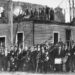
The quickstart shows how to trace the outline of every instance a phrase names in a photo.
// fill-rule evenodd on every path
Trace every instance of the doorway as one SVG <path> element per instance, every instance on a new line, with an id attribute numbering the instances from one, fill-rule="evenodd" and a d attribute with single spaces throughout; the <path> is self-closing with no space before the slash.
<path id="1" fill-rule="evenodd" d="M 66 29 L 66 41 L 68 47 L 70 44 L 71 33 L 71 29 Z"/>
<path id="2" fill-rule="evenodd" d="M 23 33 L 17 33 L 17 41 L 18 47 L 23 48 Z"/>
<path id="3" fill-rule="evenodd" d="M 54 43 L 55 45 L 58 41 L 58 33 L 54 33 Z"/>
<path id="4" fill-rule="evenodd" d="M 5 48 L 5 37 L 0 37 L 0 49 L 1 47 Z"/>

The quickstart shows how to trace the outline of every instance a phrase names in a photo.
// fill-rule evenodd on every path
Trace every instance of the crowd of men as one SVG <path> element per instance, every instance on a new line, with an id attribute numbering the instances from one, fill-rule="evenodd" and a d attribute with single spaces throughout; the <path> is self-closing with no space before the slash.
<path id="1" fill-rule="evenodd" d="M 75 70 L 75 44 L 73 41 L 71 45 L 73 46 L 69 47 L 68 48 L 67 44 L 65 44 L 61 41 L 55 44 L 51 43 L 39 44 L 29 47 L 26 46 L 25 49 L 23 49 L 19 47 L 15 46 L 11 46 L 10 52 L 8 53 L 2 48 L 0 51 L 1 51 L 0 54 L 0 70 L 3 71 L 25 71 L 38 72 L 42 73 L 53 72 L 70 72 L 68 71 L 74 72 Z"/>

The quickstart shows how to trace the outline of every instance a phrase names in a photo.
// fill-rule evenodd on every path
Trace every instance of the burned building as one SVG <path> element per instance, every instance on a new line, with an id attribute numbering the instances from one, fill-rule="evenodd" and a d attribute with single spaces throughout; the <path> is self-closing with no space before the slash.
<path id="1" fill-rule="evenodd" d="M 74 24 L 60 22 L 56 22 L 53 20 L 49 20 L 41 19 L 43 20 L 37 19 L 24 18 L 24 15 L 23 17 L 19 17 L 20 20 L 12 21 L 14 20 L 12 15 L 13 15 L 12 11 L 13 11 L 11 4 L 13 2 L 9 1 L 11 2 L 6 1 L 6 4 L 7 6 L 7 2 L 9 4 L 7 9 L 5 8 L 6 9 L 8 13 L 7 12 L 8 17 L 6 18 L 7 20 L 7 22 L 1 22 L 4 20 L 0 19 L 2 20 L 0 23 L 0 47 L 3 46 L 9 49 L 13 42 L 14 43 L 15 43 L 24 48 L 25 45 L 31 46 L 31 45 L 43 43 L 43 42 L 48 41 L 56 43 L 56 42 L 60 41 L 60 37 L 64 42 L 71 40 L 71 39 L 75 41 L 75 28 Z M 2 5 L 4 4 L 5 5 L 4 3 Z M 5 2 L 4 0 L 3 3 L 4 1 Z"/>

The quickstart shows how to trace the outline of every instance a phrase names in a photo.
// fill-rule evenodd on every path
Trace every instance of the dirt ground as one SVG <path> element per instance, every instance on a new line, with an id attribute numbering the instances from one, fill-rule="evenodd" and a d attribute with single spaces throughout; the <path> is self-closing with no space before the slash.
<path id="1" fill-rule="evenodd" d="M 42 73 L 44 74 L 37 73 L 33 73 L 21 72 L 0 72 L 0 75 L 75 75 L 75 73 L 70 73 L 72 72 L 66 73 L 48 73 L 46 74 Z"/>

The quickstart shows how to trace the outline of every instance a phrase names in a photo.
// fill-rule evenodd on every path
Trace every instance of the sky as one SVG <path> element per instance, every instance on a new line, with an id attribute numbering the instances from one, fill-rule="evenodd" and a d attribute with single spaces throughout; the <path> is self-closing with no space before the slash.
<path id="1" fill-rule="evenodd" d="M 69 14 L 69 0 L 12 0 L 14 1 L 18 1 L 31 3 L 36 4 L 47 5 L 47 6 L 55 8 L 59 6 L 59 7 L 64 8 L 62 9 L 66 11 L 64 12 L 65 14 L 65 18 L 66 22 L 69 22 L 70 21 Z"/>

